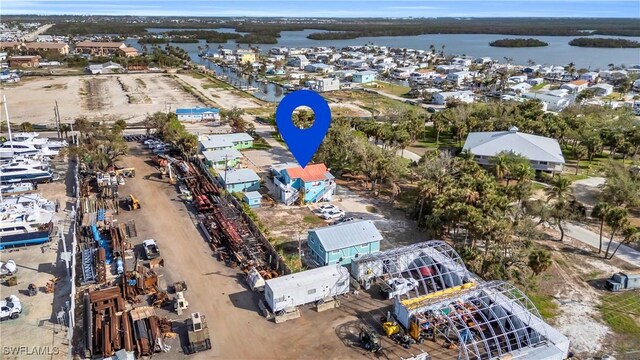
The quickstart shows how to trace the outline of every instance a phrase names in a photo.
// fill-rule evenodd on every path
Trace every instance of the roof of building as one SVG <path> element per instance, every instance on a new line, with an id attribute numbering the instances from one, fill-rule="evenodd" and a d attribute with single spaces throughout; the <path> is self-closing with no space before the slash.
<path id="1" fill-rule="evenodd" d="M 12 47 L 16 47 L 20 45 L 20 42 L 12 41 L 8 41 L 10 42 L 0 42 L 0 48 Z"/>
<path id="2" fill-rule="evenodd" d="M 571 81 L 570 84 L 578 86 L 587 85 L 588 83 L 588 81 L 586 80 L 573 80 L 575 81 Z"/>
<path id="3" fill-rule="evenodd" d="M 104 42 L 84 41 L 80 41 L 74 46 L 77 47 L 86 47 L 107 48 L 119 48 L 127 46 L 124 43 L 120 42 Z"/>
<path id="4" fill-rule="evenodd" d="M 235 170 L 223 171 L 218 171 L 218 177 L 224 181 L 226 185 L 234 184 L 238 184 L 252 182 L 260 181 L 260 177 L 251 169 L 233 169 Z M 226 181 L 224 180 L 226 175 Z"/>
<path id="5" fill-rule="evenodd" d="M 465 91 L 461 91 L 443 92 L 438 92 L 433 95 L 438 94 L 444 98 L 451 97 L 459 96 L 464 95 L 473 95 L 473 92 L 466 90 Z"/>
<path id="6" fill-rule="evenodd" d="M 331 226 L 309 230 L 309 234 L 314 233 L 317 237 L 325 251 L 332 251 L 365 244 L 382 240 L 382 236 L 371 220 L 364 220 L 362 221 L 353 221 Z"/>
<path id="7" fill-rule="evenodd" d="M 9 60 L 30 60 L 42 58 L 40 56 L 36 55 L 21 55 L 19 56 L 13 56 L 9 57 Z"/>
<path id="8" fill-rule="evenodd" d="M 221 162 L 227 160 L 234 160 L 239 158 L 242 156 L 240 152 L 233 148 L 226 148 L 226 149 L 203 151 L 202 153 L 206 160 L 216 163 Z"/>
<path id="9" fill-rule="evenodd" d="M 261 194 L 257 191 L 251 191 L 249 192 L 245 192 L 244 195 L 248 200 L 256 200 L 256 199 L 260 200 L 262 198 L 262 194 Z"/>
<path id="10" fill-rule="evenodd" d="M 136 48 L 132 47 L 123 47 L 125 48 L 121 48 L 120 50 L 126 53 L 136 53 L 139 51 Z"/>
<path id="11" fill-rule="evenodd" d="M 196 107 L 194 108 L 180 108 L 176 109 L 175 113 L 178 115 L 202 115 L 202 114 L 211 112 L 214 113 L 218 113 L 221 111 L 217 108 L 204 108 Z"/>
<path id="12" fill-rule="evenodd" d="M 361 76 L 366 75 L 376 75 L 377 73 L 373 71 L 358 71 L 360 72 L 356 72 L 352 75 L 357 75 Z"/>
<path id="13" fill-rule="evenodd" d="M 322 283 L 326 283 L 329 278 L 343 279 L 348 282 L 349 276 L 348 269 L 340 265 L 328 265 L 284 276 L 280 276 L 272 279 L 266 280 L 266 285 L 271 289 L 273 294 L 280 294 L 289 289 L 296 288 L 306 289 L 310 285 Z"/>
<path id="14" fill-rule="evenodd" d="M 227 134 L 207 135 L 201 136 L 201 145 L 205 148 L 209 148 L 232 147 L 237 142 L 252 141 L 253 139 L 249 134 L 245 133 L 233 133 L 231 134 Z"/>
<path id="15" fill-rule="evenodd" d="M 27 48 L 36 49 L 61 49 L 68 46 L 69 45 L 65 43 L 45 42 L 34 42 L 30 43 L 26 43 L 25 45 Z"/>
<path id="16" fill-rule="evenodd" d="M 508 131 L 494 132 L 473 132 L 468 135 L 464 145 L 463 150 L 470 150 L 472 154 L 482 156 L 494 156 L 502 151 L 511 152 L 524 156 L 530 160 L 539 161 L 544 161 L 558 163 L 565 163 L 558 141 L 554 139 L 530 134 L 520 133 L 515 127 Z"/>
<path id="17" fill-rule="evenodd" d="M 295 179 L 299 178 L 306 182 L 311 181 L 320 181 L 326 179 L 326 175 L 328 171 L 325 164 L 321 163 L 317 164 L 308 165 L 304 168 L 297 166 L 285 169 L 290 178 Z"/>

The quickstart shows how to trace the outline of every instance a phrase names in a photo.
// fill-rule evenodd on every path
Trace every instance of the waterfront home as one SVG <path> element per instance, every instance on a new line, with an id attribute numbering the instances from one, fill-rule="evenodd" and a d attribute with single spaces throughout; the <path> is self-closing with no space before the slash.
<path id="1" fill-rule="evenodd" d="M 218 179 L 224 188 L 229 192 L 240 192 L 257 191 L 260 187 L 260 178 L 252 169 L 232 169 L 228 170 L 222 170 L 218 171 L 217 176 Z"/>
<path id="2" fill-rule="evenodd" d="M 274 55 L 283 55 L 287 54 L 289 50 L 288 49 L 287 47 L 273 47 L 270 49 L 270 53 Z"/>
<path id="3" fill-rule="evenodd" d="M 202 151 L 202 154 L 205 160 L 205 164 L 216 169 L 226 169 L 231 167 L 235 167 L 239 162 L 242 156 L 238 150 L 234 148 L 224 148 L 226 149 Z"/>
<path id="4" fill-rule="evenodd" d="M 253 51 L 241 49 L 237 49 L 234 54 L 237 58 L 235 60 L 239 63 L 244 64 L 256 62 L 256 55 Z"/>
<path id="5" fill-rule="evenodd" d="M 193 108 L 178 108 L 175 112 L 179 121 L 211 121 L 220 120 L 220 110 L 217 108 L 207 108 L 195 107 Z"/>
<path id="6" fill-rule="evenodd" d="M 295 67 L 299 69 L 304 69 L 305 66 L 309 64 L 309 61 L 305 55 L 294 55 L 289 59 L 288 64 L 289 65 Z"/>
<path id="7" fill-rule="evenodd" d="M 456 100 L 465 103 L 474 103 L 474 96 L 473 92 L 469 91 L 455 91 L 453 92 L 437 92 L 432 95 L 432 102 L 437 105 L 446 105 L 447 101 Z"/>
<path id="8" fill-rule="evenodd" d="M 491 166 L 493 157 L 502 152 L 509 152 L 521 155 L 529 159 L 531 165 L 534 170 L 554 173 L 558 172 L 562 172 L 565 161 L 559 144 L 557 140 L 550 138 L 529 134 L 519 132 L 517 127 L 512 127 L 508 131 L 488 132 L 473 132 L 469 133 L 463 147 L 463 151 L 470 151 L 474 156 L 474 160 L 478 163 L 485 166 Z"/>
<path id="9" fill-rule="evenodd" d="M 376 77 L 376 72 L 372 71 L 361 71 L 354 73 L 352 77 L 352 82 L 357 83 L 369 83 L 375 81 Z"/>
<path id="10" fill-rule="evenodd" d="M 472 64 L 473 60 L 472 58 L 464 57 L 456 57 L 451 60 L 450 64 L 453 65 L 457 66 L 468 67 Z"/>
<path id="11" fill-rule="evenodd" d="M 326 74 L 330 73 L 334 71 L 334 67 L 331 65 L 320 63 L 314 63 L 312 64 L 308 64 L 304 66 L 304 70 L 308 72 Z"/>
<path id="12" fill-rule="evenodd" d="M 584 73 L 579 76 L 579 80 L 585 80 L 591 83 L 595 82 L 598 78 L 599 74 L 596 72 L 586 72 L 588 73 Z"/>
<path id="13" fill-rule="evenodd" d="M 358 220 L 331 226 L 318 228 L 309 230 L 307 244 L 311 250 L 311 254 L 314 260 L 321 266 L 335 264 L 348 265 L 355 259 L 368 254 L 375 253 L 380 251 L 380 243 L 383 238 L 382 236 L 371 220 Z"/>
<path id="14" fill-rule="evenodd" d="M 121 73 L 125 71 L 125 70 L 120 64 L 110 61 L 102 64 L 93 64 L 86 67 L 85 70 L 88 73 L 94 75 L 98 74 Z"/>
<path id="15" fill-rule="evenodd" d="M 474 74 L 468 71 L 460 71 L 458 72 L 448 73 L 446 77 L 447 80 L 459 87 L 462 83 L 472 79 Z"/>
<path id="16" fill-rule="evenodd" d="M 563 84 L 560 89 L 564 89 L 568 90 L 570 93 L 578 93 L 584 90 L 588 87 L 588 83 L 589 84 L 587 80 L 575 80 L 568 83 Z"/>
<path id="17" fill-rule="evenodd" d="M 286 71 L 284 69 L 276 68 L 272 68 L 266 71 L 267 76 L 268 75 L 272 75 L 279 76 L 286 75 Z"/>
<path id="18" fill-rule="evenodd" d="M 336 185 L 332 174 L 328 170 L 324 164 L 316 164 L 308 165 L 304 168 L 294 163 L 275 165 L 271 169 L 276 190 L 276 198 L 287 205 L 291 205 L 299 201 L 302 195 L 304 203 L 313 203 L 323 201 L 330 201 L 335 193 L 336 189 Z"/>
<path id="19" fill-rule="evenodd" d="M 9 67 L 25 67 L 34 68 L 39 66 L 39 61 L 41 57 L 37 55 L 29 55 L 25 56 L 12 56 L 8 58 Z"/>
<path id="20" fill-rule="evenodd" d="M 79 54 L 88 54 L 96 56 L 107 56 L 114 55 L 118 54 L 118 51 L 127 47 L 126 43 L 118 42 L 103 42 L 85 41 L 81 41 L 75 44 L 75 52 Z"/>
<path id="21" fill-rule="evenodd" d="M 31 42 L 24 44 L 25 51 L 26 50 L 29 52 L 37 51 L 38 52 L 47 52 L 52 51 L 57 53 L 60 55 L 69 55 L 69 45 L 65 43 L 43 42 Z"/>
<path id="22" fill-rule="evenodd" d="M 593 90 L 596 96 L 607 96 L 613 93 L 614 87 L 614 86 L 609 84 L 603 83 L 602 83 L 591 86 L 589 89 Z"/>
<path id="23" fill-rule="evenodd" d="M 199 139 L 201 151 L 206 151 L 228 149 L 234 148 L 238 150 L 250 148 L 253 146 L 253 139 L 248 133 L 233 133 L 229 134 L 200 135 Z"/>
<path id="24" fill-rule="evenodd" d="M 543 110 L 546 111 L 558 112 L 563 110 L 570 105 L 571 101 L 570 97 L 564 96 L 555 96 L 550 94 L 550 92 L 546 93 L 526 92 L 522 94 L 522 98 L 530 99 L 534 99 L 538 100 L 543 103 Z"/>

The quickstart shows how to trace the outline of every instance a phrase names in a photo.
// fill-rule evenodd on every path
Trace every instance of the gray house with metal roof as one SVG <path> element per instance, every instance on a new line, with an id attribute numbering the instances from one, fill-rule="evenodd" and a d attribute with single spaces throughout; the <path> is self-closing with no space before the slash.
<path id="1" fill-rule="evenodd" d="M 382 236 L 371 220 L 364 221 L 352 221 L 341 224 L 308 230 L 308 244 L 312 252 L 313 258 L 322 266 L 332 264 L 350 264 L 352 260 L 367 254 L 375 253 L 380 251 L 380 243 Z"/>
<path id="2" fill-rule="evenodd" d="M 556 173 L 554 172 L 562 172 L 565 161 L 558 141 L 554 139 L 535 135 L 527 134 L 519 132 L 517 127 L 512 127 L 509 131 L 493 132 L 473 132 L 469 134 L 463 147 L 463 151 L 468 150 L 474 155 L 474 159 L 481 165 L 490 165 L 493 158 L 500 152 L 510 152 L 521 155 L 529 159 L 534 170 Z"/>

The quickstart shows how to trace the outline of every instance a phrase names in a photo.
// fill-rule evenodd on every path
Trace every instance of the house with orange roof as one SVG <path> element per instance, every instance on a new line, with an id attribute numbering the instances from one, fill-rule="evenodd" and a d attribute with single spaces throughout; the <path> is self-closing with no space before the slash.
<path id="1" fill-rule="evenodd" d="M 331 200 L 336 191 L 335 179 L 323 163 L 308 165 L 304 168 L 294 163 L 274 165 L 271 169 L 276 190 L 276 197 L 281 201 L 287 205 L 292 205 L 299 202 L 301 198 L 304 199 L 304 203 L 313 203 Z"/>
<path id="2" fill-rule="evenodd" d="M 575 80 L 564 84 L 559 88 L 568 90 L 571 93 L 578 93 L 584 90 L 588 87 L 589 83 L 587 80 Z"/>

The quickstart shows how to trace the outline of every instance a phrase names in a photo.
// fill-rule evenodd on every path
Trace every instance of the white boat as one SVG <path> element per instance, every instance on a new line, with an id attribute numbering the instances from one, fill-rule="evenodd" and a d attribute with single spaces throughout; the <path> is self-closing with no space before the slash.
<path id="1" fill-rule="evenodd" d="M 13 208 L 0 210 L 0 250 L 13 247 L 40 244 L 47 242 L 53 228 L 53 213 L 41 209 L 36 206 L 31 208 L 26 208 L 19 205 Z"/>
<path id="2" fill-rule="evenodd" d="M 5 141 L 0 148 L 0 159 L 9 159 L 15 156 L 31 156 L 36 155 L 41 151 L 34 146 L 35 145 L 20 142 L 12 141 Z"/>
<path id="3" fill-rule="evenodd" d="M 38 132 L 22 132 L 18 133 L 14 133 L 12 137 L 14 141 L 16 141 L 34 145 L 36 148 L 45 147 L 54 150 L 59 150 L 60 148 L 67 147 L 68 143 L 64 140 L 52 140 L 48 138 L 40 138 Z"/>
<path id="4" fill-rule="evenodd" d="M 47 199 L 43 197 L 39 194 L 27 194 L 18 196 L 7 197 L 0 201 L 0 209 L 9 209 L 18 207 L 31 208 L 37 208 L 45 210 L 52 213 L 56 211 L 56 205 L 54 202 Z"/>
<path id="5" fill-rule="evenodd" d="M 0 183 L 7 184 L 25 182 L 34 182 L 38 183 L 49 182 L 53 180 L 57 180 L 57 177 L 53 173 L 48 165 L 34 164 L 27 164 L 24 163 L 20 164 L 13 164 L 0 166 Z"/>
<path id="6" fill-rule="evenodd" d="M 3 195 L 7 195 L 27 192 L 35 190 L 35 188 L 34 184 L 30 183 L 13 183 L 15 184 L 1 185 L 0 186 L 0 191 Z"/>

